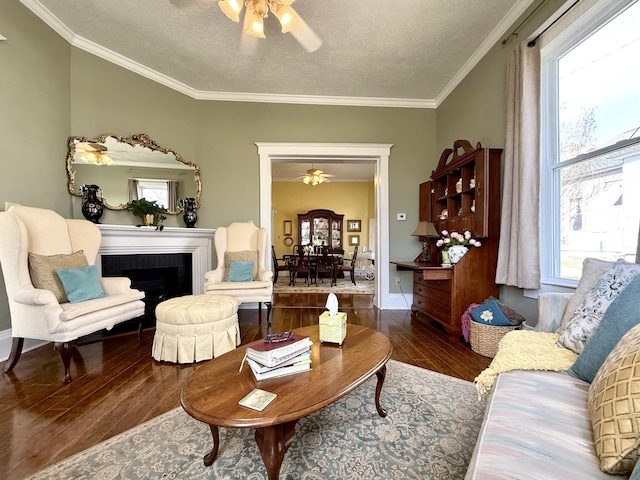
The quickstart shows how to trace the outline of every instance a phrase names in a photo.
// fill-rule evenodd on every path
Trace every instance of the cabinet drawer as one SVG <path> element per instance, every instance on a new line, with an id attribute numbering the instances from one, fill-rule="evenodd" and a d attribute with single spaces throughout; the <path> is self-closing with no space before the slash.
<path id="1" fill-rule="evenodd" d="M 450 316 L 450 310 L 448 307 L 426 297 L 414 294 L 413 300 L 415 308 L 429 316 L 430 316 L 442 323 L 449 324 L 451 323 Z"/>
<path id="2" fill-rule="evenodd" d="M 433 289 L 438 290 L 449 293 L 451 292 L 451 280 L 424 280 L 419 275 L 414 278 L 414 290 L 420 286 L 424 289 L 429 290 Z"/>
<path id="3" fill-rule="evenodd" d="M 441 289 L 431 288 L 431 285 L 416 282 L 414 285 L 413 294 L 428 298 L 437 302 L 445 306 L 450 306 L 450 300 L 451 296 L 450 292 Z"/>

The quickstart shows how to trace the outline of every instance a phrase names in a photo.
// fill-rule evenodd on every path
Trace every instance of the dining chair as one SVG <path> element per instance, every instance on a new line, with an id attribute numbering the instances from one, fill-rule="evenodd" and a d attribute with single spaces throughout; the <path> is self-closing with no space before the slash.
<path id="1" fill-rule="evenodd" d="M 275 247 L 272 245 L 271 250 L 272 248 L 272 254 L 273 270 L 274 274 L 273 279 L 273 284 L 277 283 L 278 277 L 280 271 L 288 271 L 290 276 L 289 283 L 291 283 L 291 269 L 292 271 L 291 263 L 284 258 L 278 258 L 275 251 Z M 282 264 L 279 262 L 283 262 Z"/>
<path id="2" fill-rule="evenodd" d="M 292 266 L 291 279 L 291 284 L 295 286 L 296 279 L 301 272 L 305 277 L 305 283 L 309 286 L 312 280 L 312 263 L 308 249 L 301 245 L 296 245 L 294 261 Z"/>
<path id="3" fill-rule="evenodd" d="M 334 261 L 334 256 L 329 254 L 330 252 L 330 248 L 324 245 L 321 249 L 321 254 L 317 256 L 315 264 L 315 282 L 317 287 L 318 281 L 319 276 L 324 284 L 324 278 L 321 274 L 329 274 L 330 278 L 331 286 L 337 285 L 336 278 L 336 265 Z"/>
<path id="4" fill-rule="evenodd" d="M 342 264 L 338 265 L 338 269 L 342 272 L 349 272 L 351 282 L 356 286 L 355 277 L 355 271 L 357 259 L 358 248 L 357 245 L 354 249 L 353 255 L 351 259 L 348 264 Z"/>

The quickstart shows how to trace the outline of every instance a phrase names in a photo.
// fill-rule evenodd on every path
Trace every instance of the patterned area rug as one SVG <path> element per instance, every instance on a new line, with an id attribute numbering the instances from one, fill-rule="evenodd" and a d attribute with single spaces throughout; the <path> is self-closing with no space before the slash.
<path id="1" fill-rule="evenodd" d="M 388 364 L 386 380 L 382 390 L 381 403 L 388 413 L 387 418 L 380 418 L 374 407 L 375 376 L 343 399 L 299 421 L 294 439 L 281 467 L 280 478 L 301 480 L 342 479 L 415 479 L 450 480 L 463 478 L 470 460 L 484 413 L 485 403 L 479 402 L 472 383 L 391 360 Z M 251 429 L 220 429 L 220 448 L 218 457 L 211 467 L 205 467 L 202 458 L 213 447 L 209 427 L 193 419 L 179 407 L 173 410 L 43 470 L 29 479 L 170 479 L 228 479 L 261 480 L 268 478 Z"/>
<path id="2" fill-rule="evenodd" d="M 274 286 L 274 293 L 321 293 L 364 294 L 375 294 L 375 281 L 362 278 L 356 278 L 356 286 L 348 279 L 337 279 L 337 285 L 332 287 L 329 279 L 324 279 L 324 283 L 320 279 L 317 285 L 315 283 L 309 286 L 305 284 L 302 278 L 296 281 L 296 287 L 288 285 L 289 279 L 285 272 L 278 278 L 278 282 Z"/>

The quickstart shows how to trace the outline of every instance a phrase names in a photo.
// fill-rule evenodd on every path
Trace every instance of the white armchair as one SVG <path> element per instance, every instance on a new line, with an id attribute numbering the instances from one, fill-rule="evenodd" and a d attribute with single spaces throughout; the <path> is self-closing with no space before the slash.
<path id="1" fill-rule="evenodd" d="M 206 281 L 204 285 L 205 294 L 227 295 L 233 297 L 240 303 L 257 302 L 261 315 L 262 303 L 267 306 L 267 325 L 271 326 L 270 317 L 272 305 L 272 298 L 273 286 L 272 282 L 273 272 L 265 267 L 268 253 L 267 244 L 267 237 L 265 229 L 256 227 L 252 222 L 235 222 L 226 227 L 220 227 L 216 229 L 214 240 L 217 259 L 217 265 L 216 269 L 205 273 Z M 253 268 L 252 279 L 248 281 L 229 281 L 230 265 L 234 261 L 253 261 Z"/>
<path id="2" fill-rule="evenodd" d="M 49 257 L 53 255 L 69 255 L 82 249 L 88 265 L 94 265 L 101 240 L 101 234 L 97 226 L 87 220 L 77 219 L 65 219 L 52 210 L 21 206 L 12 206 L 5 212 L 0 213 L 0 257 L 10 311 L 13 341 L 10 355 L 2 370 L 6 373 L 12 370 L 20 358 L 25 338 L 37 339 L 54 342 L 61 355 L 65 370 L 64 383 L 71 382 L 70 369 L 71 354 L 78 338 L 105 329 L 110 330 L 114 325 L 144 315 L 144 292 L 130 288 L 131 283 L 128 278 L 100 278 L 100 285 L 107 296 L 73 303 L 60 301 L 52 290 L 34 287 L 29 268 L 29 253 Z"/>

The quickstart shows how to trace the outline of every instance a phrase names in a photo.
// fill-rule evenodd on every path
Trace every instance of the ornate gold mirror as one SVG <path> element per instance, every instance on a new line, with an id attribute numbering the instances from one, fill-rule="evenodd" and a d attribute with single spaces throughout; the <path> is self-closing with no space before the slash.
<path id="1" fill-rule="evenodd" d="M 169 214 L 179 214 L 182 210 L 177 199 L 194 197 L 196 208 L 200 206 L 201 183 L 199 166 L 185 160 L 174 150 L 158 146 L 148 135 L 141 133 L 126 138 L 106 133 L 96 138 L 69 137 L 66 165 L 69 192 L 73 195 L 81 197 L 82 185 L 99 185 L 102 191 L 104 207 L 113 210 L 124 210 L 127 202 L 143 197 L 149 200 L 158 200 L 159 205 L 163 203 Z"/>

